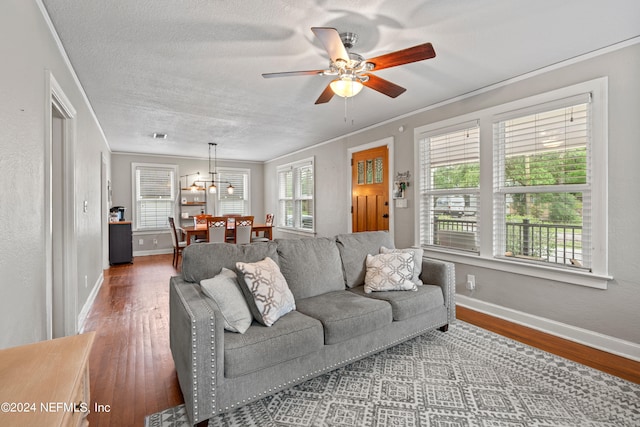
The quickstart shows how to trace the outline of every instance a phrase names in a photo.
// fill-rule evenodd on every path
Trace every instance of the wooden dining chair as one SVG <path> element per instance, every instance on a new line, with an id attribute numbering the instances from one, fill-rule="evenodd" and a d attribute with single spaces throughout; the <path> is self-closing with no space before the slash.
<path id="1" fill-rule="evenodd" d="M 227 217 L 222 217 L 213 216 L 207 218 L 208 238 L 209 243 L 223 243 L 226 241 L 227 223 Z"/>
<path id="2" fill-rule="evenodd" d="M 251 238 L 251 242 L 253 243 L 258 242 L 268 242 L 270 239 L 266 236 L 264 232 L 262 232 L 262 236 L 259 235 L 260 231 L 255 231 L 255 236 Z M 265 220 L 265 225 L 269 226 L 273 226 L 273 222 L 274 216 L 272 213 L 270 213 L 266 215 Z"/>
<path id="3" fill-rule="evenodd" d="M 235 236 L 234 243 L 239 244 L 246 244 L 251 243 L 252 228 L 254 217 L 252 216 L 244 216 L 240 217 L 235 217 Z"/>
<path id="4" fill-rule="evenodd" d="M 197 229 L 202 229 L 204 235 L 208 229 L 208 225 L 207 220 L 209 218 L 213 215 L 207 214 L 194 215 L 194 227 Z M 195 243 L 201 243 L 206 242 L 209 240 L 205 237 L 197 236 L 195 239 Z"/>
<path id="5" fill-rule="evenodd" d="M 169 225 L 170 223 L 172 241 L 173 245 L 173 258 L 172 265 L 177 268 L 178 266 L 178 260 L 181 255 L 183 250 L 187 246 L 186 244 L 187 242 L 182 240 L 178 237 L 177 230 L 175 224 L 174 217 L 168 217 Z"/>

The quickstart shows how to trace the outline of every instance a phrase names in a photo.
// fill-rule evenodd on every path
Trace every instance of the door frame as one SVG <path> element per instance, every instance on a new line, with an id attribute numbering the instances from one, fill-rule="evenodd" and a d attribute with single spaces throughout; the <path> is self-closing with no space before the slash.
<path id="1" fill-rule="evenodd" d="M 348 232 L 351 233 L 353 229 L 352 214 L 351 210 L 352 202 L 352 193 L 353 189 L 352 184 L 351 163 L 351 159 L 354 153 L 383 146 L 386 146 L 388 150 L 388 175 L 389 195 L 393 195 L 394 159 L 394 137 L 390 136 L 379 140 L 346 149 L 348 154 L 347 159 L 347 182 L 346 188 L 348 188 L 347 201 Z M 390 196 L 389 205 L 389 231 L 392 241 L 394 238 L 395 222 L 394 207 Z"/>
<path id="2" fill-rule="evenodd" d="M 53 265 L 52 240 L 53 234 L 52 224 L 53 200 L 53 165 L 52 152 L 53 148 L 52 127 L 53 105 L 63 115 L 64 119 L 62 127 L 63 134 L 62 141 L 62 210 L 63 231 L 61 236 L 63 246 L 65 250 L 62 256 L 63 296 L 63 322 L 65 335 L 72 335 L 78 332 L 77 317 L 78 281 L 75 197 L 75 156 L 76 134 L 76 110 L 49 69 L 45 71 L 46 98 L 45 104 L 44 155 L 44 227 L 46 331 L 48 340 L 53 338 L 53 277 L 52 273 Z"/>

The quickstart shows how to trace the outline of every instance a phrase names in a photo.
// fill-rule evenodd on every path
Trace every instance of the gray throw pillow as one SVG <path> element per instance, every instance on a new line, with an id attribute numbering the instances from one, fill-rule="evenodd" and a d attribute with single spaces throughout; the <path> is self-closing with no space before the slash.
<path id="1" fill-rule="evenodd" d="M 291 311 L 296 309 L 294 297 L 288 286 L 288 285 L 277 264 L 271 258 L 267 257 L 263 260 L 258 262 L 252 263 L 237 262 L 236 267 L 241 273 L 241 286 L 251 310 L 257 321 L 267 326 L 271 326 L 281 317 Z"/>
<path id="2" fill-rule="evenodd" d="M 384 254 L 389 253 L 401 252 L 402 253 L 410 253 L 413 255 L 414 265 L 413 274 L 411 279 L 417 286 L 421 286 L 424 284 L 420 278 L 420 274 L 422 273 L 422 260 L 424 252 L 425 251 L 421 248 L 390 249 L 383 246 L 380 249 L 380 253 Z"/>
<path id="3" fill-rule="evenodd" d="M 243 334 L 248 329 L 252 322 L 253 317 L 239 286 L 236 273 L 226 268 L 222 268 L 221 272 L 213 278 L 201 280 L 200 284 L 204 294 L 214 300 L 218 306 L 224 318 L 224 328 L 229 331 Z"/>
<path id="4" fill-rule="evenodd" d="M 409 253 L 388 253 L 390 254 L 367 255 L 364 291 L 366 293 L 382 291 L 397 291 L 408 290 L 417 291 L 417 286 L 411 279 L 413 272 L 413 255 Z"/>

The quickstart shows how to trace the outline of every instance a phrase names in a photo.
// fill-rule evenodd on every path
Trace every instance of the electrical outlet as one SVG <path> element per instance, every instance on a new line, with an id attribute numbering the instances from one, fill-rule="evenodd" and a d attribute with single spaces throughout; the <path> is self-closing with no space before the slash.
<path id="1" fill-rule="evenodd" d="M 153 242 L 153 244 L 156 245 L 158 244 L 157 238 L 156 240 L 154 237 Z"/>
<path id="2" fill-rule="evenodd" d="M 139 239 L 139 243 L 137 243 L 141 246 L 144 245 L 144 241 L 141 237 L 141 239 Z"/>
<path id="3" fill-rule="evenodd" d="M 88 277 L 86 274 L 84 277 L 85 284 L 85 288 L 88 288 Z"/>
<path id="4" fill-rule="evenodd" d="M 475 275 L 468 274 L 467 276 L 466 287 L 469 290 L 474 290 L 476 287 Z"/>

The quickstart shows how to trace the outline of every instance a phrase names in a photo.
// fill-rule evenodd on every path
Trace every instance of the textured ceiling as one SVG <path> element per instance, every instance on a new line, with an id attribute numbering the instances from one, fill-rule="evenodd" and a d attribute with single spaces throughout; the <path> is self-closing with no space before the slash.
<path id="1" fill-rule="evenodd" d="M 92 105 L 113 151 L 118 152 L 207 157 L 209 142 L 218 142 L 218 158 L 263 161 L 343 135 L 469 92 L 580 55 L 640 36 L 640 0 L 403 0 L 332 1 L 260 0 L 239 1 L 217 0 L 42 0 Z M 313 104 L 332 77 L 312 75 L 263 80 L 261 73 L 327 68 L 328 56 L 309 28 L 322 25 L 359 34 L 359 43 L 353 50 L 368 58 L 430 41 L 438 54 L 434 59 L 378 71 L 377 75 L 408 89 L 395 100 L 367 88 L 346 103 L 339 97 L 324 105 Z M 153 140 L 153 132 L 168 133 L 167 140 Z"/>

